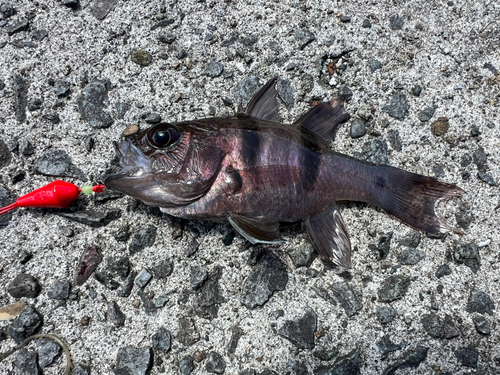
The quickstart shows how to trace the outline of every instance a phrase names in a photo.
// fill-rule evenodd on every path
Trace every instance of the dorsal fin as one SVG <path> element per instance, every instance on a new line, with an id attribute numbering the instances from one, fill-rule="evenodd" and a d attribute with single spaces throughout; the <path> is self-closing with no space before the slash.
<path id="1" fill-rule="evenodd" d="M 319 104 L 303 115 L 300 119 L 295 122 L 295 125 L 302 126 L 315 133 L 328 142 L 332 140 L 338 125 L 348 120 L 351 116 L 343 109 L 344 99 L 345 98 L 342 97 L 331 100 L 330 102 L 324 102 Z"/>
<path id="2" fill-rule="evenodd" d="M 248 104 L 244 112 L 241 104 L 239 105 L 238 112 L 258 119 L 275 122 L 282 122 L 278 112 L 278 103 L 276 97 L 277 92 L 275 86 L 278 78 L 272 78 L 256 93 Z"/>

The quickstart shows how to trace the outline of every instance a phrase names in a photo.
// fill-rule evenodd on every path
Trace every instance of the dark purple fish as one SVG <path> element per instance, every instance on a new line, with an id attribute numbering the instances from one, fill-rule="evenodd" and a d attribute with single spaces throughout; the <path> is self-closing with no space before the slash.
<path id="1" fill-rule="evenodd" d="M 348 233 L 336 202 L 341 201 L 362 201 L 381 208 L 413 227 L 433 234 L 451 229 L 444 219 L 435 214 L 435 205 L 438 199 L 462 196 L 464 191 L 457 186 L 441 182 L 434 178 L 407 172 L 390 166 L 378 166 L 331 151 L 328 147 L 339 124 L 349 119 L 349 114 L 344 111 L 342 98 L 319 104 L 304 115 L 293 125 L 280 124 L 275 86 L 276 79 L 271 79 L 255 96 L 244 111 L 241 107 L 234 117 L 212 118 L 174 123 L 162 123 L 128 137 L 123 143 L 115 144 L 123 171 L 106 178 L 106 186 L 129 195 L 176 217 L 229 222 L 240 234 L 253 243 L 274 243 L 280 240 L 280 223 L 303 222 L 311 239 L 322 258 L 328 259 L 345 268 L 351 267 L 351 246 Z"/>

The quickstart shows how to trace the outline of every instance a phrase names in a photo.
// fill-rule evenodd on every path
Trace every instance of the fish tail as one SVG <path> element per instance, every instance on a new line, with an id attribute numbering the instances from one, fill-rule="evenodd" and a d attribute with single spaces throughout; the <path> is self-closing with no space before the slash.
<path id="1" fill-rule="evenodd" d="M 414 228 L 431 233 L 439 233 L 452 230 L 452 228 L 446 220 L 436 212 L 435 207 L 437 202 L 442 199 L 449 199 L 463 195 L 465 191 L 455 185 L 442 182 L 435 178 L 412 173 L 392 167 L 385 166 L 376 168 L 375 179 L 374 196 L 379 206 L 389 213 L 393 215 Z"/>

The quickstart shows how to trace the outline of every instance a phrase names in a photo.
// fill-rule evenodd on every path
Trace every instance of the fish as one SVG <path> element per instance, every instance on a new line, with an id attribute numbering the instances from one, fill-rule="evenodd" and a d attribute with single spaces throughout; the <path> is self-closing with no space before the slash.
<path id="1" fill-rule="evenodd" d="M 228 223 L 250 243 L 281 243 L 280 225 L 301 222 L 322 259 L 329 260 L 342 269 L 350 270 L 352 249 L 348 231 L 337 203 L 344 201 L 360 201 L 382 209 L 414 228 L 431 233 L 445 232 L 452 229 L 445 219 L 436 212 L 435 207 L 438 200 L 459 197 L 466 192 L 454 184 L 442 182 L 435 178 L 409 172 L 388 165 L 377 165 L 333 151 L 329 147 L 339 125 L 351 117 L 344 107 L 345 98 L 341 97 L 316 105 L 291 125 L 283 124 L 279 114 L 276 87 L 277 78 L 272 78 L 259 90 L 244 109 L 240 104 L 235 115 L 169 123 L 163 122 L 128 136 L 121 142 L 114 143 L 121 170 L 105 179 L 106 187 L 126 194 L 175 217 Z"/>

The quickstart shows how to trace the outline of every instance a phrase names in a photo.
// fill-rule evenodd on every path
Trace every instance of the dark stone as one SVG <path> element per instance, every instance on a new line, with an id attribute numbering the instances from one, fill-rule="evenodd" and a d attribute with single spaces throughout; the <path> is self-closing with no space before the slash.
<path id="1" fill-rule="evenodd" d="M 146 122 L 152 124 L 160 123 L 161 121 L 161 116 L 157 113 L 150 113 L 145 119 Z"/>
<path id="2" fill-rule="evenodd" d="M 391 98 L 382 109 L 383 111 L 387 112 L 390 116 L 395 118 L 399 120 L 404 120 L 407 115 L 409 111 L 410 107 L 406 98 L 405 94 L 402 92 L 395 92 Z"/>
<path id="3" fill-rule="evenodd" d="M 36 351 L 29 351 L 25 348 L 22 348 L 16 356 L 16 366 L 19 374 L 34 375 L 41 375 L 42 373 L 41 369 L 39 368 L 37 359 L 38 355 Z"/>
<path id="4" fill-rule="evenodd" d="M 457 223 L 457 226 L 465 230 L 467 230 L 473 220 L 473 216 L 468 208 L 464 205 L 463 205 L 459 207 L 459 209 L 455 214 L 456 219 Z"/>
<path id="5" fill-rule="evenodd" d="M 222 297 L 220 289 L 219 280 L 222 275 L 222 268 L 216 267 L 200 289 L 198 294 L 194 302 L 196 315 L 206 319 L 212 319 L 217 317 L 219 305 L 227 301 Z"/>
<path id="6" fill-rule="evenodd" d="M 29 110 L 30 111 L 32 112 L 38 110 L 42 107 L 42 101 L 39 99 L 33 98 L 35 99 L 30 99 L 27 105 Z"/>
<path id="7" fill-rule="evenodd" d="M 123 347 L 118 350 L 116 362 L 115 371 L 114 370 L 115 375 L 144 375 L 148 374 L 152 367 L 153 363 L 153 353 L 151 348 L 144 348 Z"/>
<path id="8" fill-rule="evenodd" d="M 468 267 L 476 274 L 480 268 L 480 260 L 479 251 L 477 245 L 473 243 L 464 244 L 454 240 L 453 249 L 453 258 L 456 263 L 460 264 L 464 264 Z"/>
<path id="9" fill-rule="evenodd" d="M 112 125 L 113 120 L 109 114 L 104 110 L 107 106 L 108 98 L 108 82 L 98 80 L 94 80 L 87 85 L 81 92 L 81 96 L 77 100 L 79 111 L 83 120 L 89 123 L 94 128 L 106 128 Z"/>
<path id="10" fill-rule="evenodd" d="M 154 302 L 146 293 L 143 288 L 140 288 L 137 292 L 141 300 L 143 309 L 147 314 L 152 315 L 156 313 L 157 309 L 156 305 Z"/>
<path id="11" fill-rule="evenodd" d="M 258 36 L 256 35 L 251 35 L 247 37 L 245 37 L 240 39 L 240 43 L 246 46 L 247 47 L 251 47 L 258 42 Z"/>
<path id="12" fill-rule="evenodd" d="M 390 249 L 390 245 L 393 234 L 392 232 L 386 234 L 382 234 L 379 238 L 377 243 L 368 245 L 368 248 L 376 253 L 377 253 L 379 261 L 380 260 L 384 259 L 388 256 Z"/>
<path id="13" fill-rule="evenodd" d="M 35 152 L 35 150 L 32 144 L 27 140 L 22 140 L 19 148 L 22 155 L 28 157 L 34 154 Z"/>
<path id="14" fill-rule="evenodd" d="M 478 352 L 471 348 L 469 348 L 463 347 L 456 350 L 454 353 L 460 365 L 463 366 L 473 368 L 477 368 L 478 359 L 479 357 Z"/>
<path id="15" fill-rule="evenodd" d="M 109 274 L 102 272 L 97 271 L 94 274 L 95 279 L 108 289 L 113 290 L 119 289 L 120 285 L 120 284 L 112 278 Z"/>
<path id="16" fill-rule="evenodd" d="M 141 251 L 147 247 L 153 246 L 156 238 L 157 229 L 153 226 L 149 226 L 149 227 L 141 229 L 133 234 L 132 239 L 129 245 L 129 251 L 131 255 L 133 255 Z"/>
<path id="17" fill-rule="evenodd" d="M 123 279 L 124 279 L 129 275 L 130 269 L 130 263 L 128 257 L 125 256 L 121 257 L 110 258 L 107 263 L 107 267 L 110 272 L 117 275 Z"/>
<path id="18" fill-rule="evenodd" d="M 122 242 L 126 242 L 128 239 L 130 235 L 130 229 L 129 225 L 125 225 L 121 227 L 120 227 L 116 233 L 115 231 L 114 237 L 117 241 Z"/>
<path id="19" fill-rule="evenodd" d="M 25 250 L 24 249 L 19 252 L 19 263 L 24 265 L 25 264 L 29 262 L 33 257 L 33 255 Z"/>
<path id="20" fill-rule="evenodd" d="M 11 36 L 17 33 L 28 30 L 29 25 L 29 23 L 28 19 L 20 19 L 5 29 L 7 33 L 10 37 Z"/>
<path id="21" fill-rule="evenodd" d="M 394 31 L 403 29 L 404 23 L 404 18 L 398 15 L 394 15 L 389 18 L 390 25 L 390 29 Z"/>
<path id="22" fill-rule="evenodd" d="M 23 123 L 26 121 L 26 115 L 27 97 L 29 84 L 24 78 L 16 74 L 14 77 L 15 104 L 15 110 L 16 118 L 18 122 Z"/>
<path id="23" fill-rule="evenodd" d="M 164 259 L 158 263 L 154 264 L 150 269 L 150 270 L 155 277 L 160 279 L 164 279 L 168 277 L 172 274 L 174 268 L 174 264 L 172 260 L 170 258 L 166 258 Z"/>
<path id="24" fill-rule="evenodd" d="M 228 107 L 233 107 L 233 102 L 228 98 L 222 98 L 223 104 Z"/>
<path id="25" fill-rule="evenodd" d="M 365 28 L 371 28 L 372 26 L 372 25 L 369 19 L 365 19 L 363 22 L 362 27 Z"/>
<path id="26" fill-rule="evenodd" d="M 118 219 L 121 215 L 121 211 L 117 210 L 106 210 L 102 212 L 90 210 L 85 211 L 65 212 L 57 212 L 58 215 L 70 220 L 93 227 L 100 227 L 108 225 L 112 221 Z"/>
<path id="27" fill-rule="evenodd" d="M 491 333 L 491 325 L 489 321 L 485 317 L 481 315 L 477 315 L 472 318 L 475 325 L 477 331 L 482 334 L 486 335 L 490 335 Z"/>
<path id="28" fill-rule="evenodd" d="M 55 363 L 56 359 L 61 355 L 62 351 L 61 346 L 57 343 L 51 340 L 40 338 L 36 343 L 38 354 L 38 361 L 39 365 L 43 368 L 51 366 Z"/>
<path id="29" fill-rule="evenodd" d="M 51 287 L 47 293 L 47 295 L 49 299 L 61 300 L 66 300 L 69 296 L 71 288 L 71 285 L 69 281 L 65 280 L 55 280 Z"/>
<path id="30" fill-rule="evenodd" d="M 118 304 L 114 301 L 108 303 L 108 315 L 109 319 L 114 326 L 118 327 L 122 327 L 125 323 L 126 317 L 122 311 L 121 310 Z"/>
<path id="31" fill-rule="evenodd" d="M 86 248 L 81 257 L 76 278 L 76 283 L 81 286 L 90 276 L 95 270 L 102 260 L 102 254 L 94 247 L 90 246 Z"/>
<path id="32" fill-rule="evenodd" d="M 422 122 L 426 122 L 430 120 L 434 114 L 437 107 L 435 106 L 427 106 L 420 112 L 418 116 L 420 121 Z"/>
<path id="33" fill-rule="evenodd" d="M 58 114 L 46 114 L 42 115 L 42 118 L 54 124 L 58 124 L 60 122 L 60 118 Z"/>
<path id="34" fill-rule="evenodd" d="M 445 337 L 444 328 L 444 323 L 442 319 L 438 315 L 431 313 L 432 314 L 425 315 L 421 318 L 421 322 L 424 328 L 428 334 L 432 337 L 441 339 Z"/>
<path id="35" fill-rule="evenodd" d="M 176 58 L 180 60 L 181 60 L 187 57 L 188 55 L 186 51 L 182 50 L 180 51 L 176 54 Z"/>
<path id="36" fill-rule="evenodd" d="M 9 165 L 11 162 L 12 156 L 11 158 L 11 153 L 4 141 L 0 138 L 0 169 L 1 169 Z"/>
<path id="37" fill-rule="evenodd" d="M 386 141 L 380 139 L 376 139 L 370 142 L 366 142 L 363 146 L 361 156 L 362 159 L 374 164 L 379 165 L 389 165 L 388 158 L 388 149 Z"/>
<path id="38" fill-rule="evenodd" d="M 114 9 L 114 7 L 118 2 L 120 0 L 95 0 L 91 8 L 91 12 L 98 20 L 102 20 L 106 17 L 110 10 Z M 129 374 L 132 375 L 134 374 Z"/>
<path id="39" fill-rule="evenodd" d="M 383 324 L 387 324 L 393 321 L 396 317 L 396 313 L 394 309 L 392 307 L 388 306 L 382 306 L 377 308 L 377 317 L 380 323 Z"/>
<path id="40" fill-rule="evenodd" d="M 123 285 L 117 290 L 117 294 L 119 297 L 123 297 L 125 298 L 129 297 L 133 288 L 135 278 L 136 278 L 137 274 L 135 271 L 131 271 L 130 273 L 123 283 Z"/>
<path id="41" fill-rule="evenodd" d="M 120 103 L 115 103 L 114 107 L 116 111 L 117 118 L 119 119 L 123 119 L 126 113 L 129 109 L 130 108 L 128 104 L 126 103 L 118 102 Z"/>
<path id="42" fill-rule="evenodd" d="M 356 350 L 347 355 L 339 358 L 333 365 L 322 366 L 314 370 L 314 375 L 357 375 L 361 373 L 362 360 L 360 352 Z"/>
<path id="43" fill-rule="evenodd" d="M 398 362 L 391 366 L 386 369 L 383 374 L 386 375 L 394 375 L 400 370 L 407 368 L 416 368 L 423 362 L 424 362 L 427 357 L 428 352 L 428 348 L 421 346 L 417 346 L 415 350 L 407 352 Z"/>
<path id="44" fill-rule="evenodd" d="M 472 125 L 471 128 L 471 129 L 470 133 L 472 137 L 479 137 L 477 136 L 481 135 L 481 131 L 479 129 L 476 125 Z"/>
<path id="45" fill-rule="evenodd" d="M 293 320 L 286 321 L 284 325 L 278 330 L 278 334 L 288 340 L 299 349 L 313 349 L 315 345 L 314 338 L 315 340 L 315 334 L 317 327 L 317 315 L 309 306 L 302 317 L 297 317 Z"/>
<path id="46" fill-rule="evenodd" d="M 179 367 L 181 375 L 189 375 L 195 368 L 193 360 L 194 359 L 190 356 L 188 355 L 184 357 L 179 361 Z"/>
<path id="47" fill-rule="evenodd" d="M 231 37 L 227 39 L 222 41 L 221 44 L 222 47 L 227 47 L 232 45 L 237 42 L 238 38 L 238 36 L 236 35 L 232 35 Z"/>
<path id="48" fill-rule="evenodd" d="M 488 170 L 488 164 L 487 157 L 485 153 L 483 148 L 480 148 L 474 152 L 472 158 L 474 163 L 477 167 L 478 171 L 485 172 Z"/>
<path id="49" fill-rule="evenodd" d="M 35 172 L 46 176 L 63 177 L 70 177 L 85 181 L 86 178 L 82 171 L 73 164 L 70 158 L 65 151 L 59 150 L 48 150 L 35 162 Z"/>
<path id="50" fill-rule="evenodd" d="M 350 136 L 354 139 L 362 137 L 367 134 L 367 129 L 364 121 L 360 119 L 356 118 L 351 122 L 350 132 Z"/>
<path id="51" fill-rule="evenodd" d="M 384 335 L 376 344 L 379 349 L 380 352 L 382 357 L 383 358 L 387 357 L 387 355 L 398 350 L 402 350 L 403 346 L 402 344 L 394 344 L 390 339 L 388 335 Z"/>
<path id="52" fill-rule="evenodd" d="M 177 340 L 184 346 L 188 346 L 192 345 L 200 340 L 200 337 L 192 318 L 188 316 L 183 316 L 179 318 L 179 327 L 177 336 Z"/>
<path id="53" fill-rule="evenodd" d="M 480 180 L 486 183 L 491 186 L 497 186 L 496 182 L 495 181 L 492 176 L 488 173 L 482 172 L 478 172 L 478 175 L 477 175 Z"/>
<path id="54" fill-rule="evenodd" d="M 16 14 L 16 10 L 12 5 L 8 4 L 4 4 L 0 5 L 0 13 L 2 13 L 3 19 L 7 19 Z"/>
<path id="55" fill-rule="evenodd" d="M 296 361 L 293 361 L 290 366 L 292 371 L 290 374 L 291 375 L 307 375 L 309 374 L 308 369 L 305 363 Z M 276 373 L 270 370 L 270 375 L 273 374 L 275 374 Z"/>
<path id="56" fill-rule="evenodd" d="M 335 348 L 333 349 L 322 349 L 316 350 L 313 352 L 313 356 L 323 361 L 330 361 L 334 358 L 339 354 L 339 350 Z"/>
<path id="57" fill-rule="evenodd" d="M 347 23 L 351 21 L 351 17 L 346 15 L 341 15 L 340 18 L 339 18 L 342 23 Z"/>
<path id="58" fill-rule="evenodd" d="M 460 333 L 456 326 L 452 317 L 448 315 L 445 315 L 444 322 L 444 338 L 449 340 L 453 338 L 457 337 L 461 334 Z"/>
<path id="59" fill-rule="evenodd" d="M 225 246 L 230 246 L 232 243 L 236 233 L 235 231 L 231 231 L 224 237 L 222 241 Z"/>
<path id="60" fill-rule="evenodd" d="M 399 243 L 402 246 L 406 246 L 411 248 L 415 248 L 419 245 L 421 240 L 421 236 L 420 232 L 414 231 L 400 240 Z"/>
<path id="61" fill-rule="evenodd" d="M 11 204 L 16 200 L 10 191 L 1 186 L 0 185 L 0 207 L 4 207 L 7 206 Z M 12 217 L 12 211 L 0 215 L 0 228 L 7 226 Z"/>
<path id="62" fill-rule="evenodd" d="M 213 78 L 217 77 L 221 75 L 224 69 L 224 67 L 222 63 L 214 61 L 212 61 L 206 66 L 205 70 L 205 74 L 210 77 Z"/>
<path id="63" fill-rule="evenodd" d="M 347 283 L 335 283 L 332 287 L 333 294 L 340 304 L 344 309 L 348 317 L 351 317 L 357 313 L 357 312 L 363 308 L 363 304 L 359 296 L 359 292 L 355 292 L 351 286 Z"/>
<path id="64" fill-rule="evenodd" d="M 62 0 L 62 4 L 74 10 L 78 9 L 80 6 L 79 0 Z"/>
<path id="65" fill-rule="evenodd" d="M 437 278 L 441 278 L 443 277 L 451 274 L 451 270 L 447 263 L 439 267 L 436 272 L 435 275 Z"/>
<path id="66" fill-rule="evenodd" d="M 434 135 L 439 136 L 443 135 L 449 130 L 450 124 L 449 126 L 449 121 L 447 117 L 439 117 L 438 119 L 431 124 L 431 131 Z"/>
<path id="67" fill-rule="evenodd" d="M 14 185 L 15 184 L 25 179 L 26 175 L 26 172 L 22 170 L 18 170 L 13 173 L 11 181 Z M 1 228 L 1 224 L 0 222 L 0 226 Z M 1 203 L 0 205 L 1 207 Z"/>
<path id="68" fill-rule="evenodd" d="M 221 355 L 216 352 L 211 352 L 206 363 L 206 367 L 205 368 L 207 372 L 211 373 L 222 374 L 225 372 L 226 364 L 224 360 Z"/>
<path id="69" fill-rule="evenodd" d="M 236 102 L 241 104 L 245 109 L 248 103 L 252 98 L 259 90 L 261 86 L 259 80 L 256 76 L 251 76 L 239 82 L 234 89 L 233 92 Z"/>
<path id="70" fill-rule="evenodd" d="M 374 58 L 370 58 L 369 61 L 369 65 L 372 72 L 374 72 L 382 68 L 382 65 L 380 61 Z"/>
<path id="71" fill-rule="evenodd" d="M 316 251 L 313 246 L 309 243 L 305 243 L 291 249 L 288 253 L 295 267 L 309 267 L 315 258 L 316 256 Z"/>
<path id="72" fill-rule="evenodd" d="M 153 349 L 156 350 L 160 351 L 167 352 L 170 350 L 171 344 L 171 334 L 166 328 L 162 327 L 152 336 L 152 341 Z"/>
<path id="73" fill-rule="evenodd" d="M 171 34 L 163 34 L 159 36 L 158 39 L 161 43 L 170 44 L 171 44 L 175 41 L 176 37 L 175 35 Z"/>
<path id="74" fill-rule="evenodd" d="M 316 39 L 314 34 L 307 30 L 303 29 L 300 29 L 295 32 L 295 38 L 299 44 L 299 48 L 302 50 L 309 44 Z"/>
<path id="75" fill-rule="evenodd" d="M 61 97 L 65 97 L 69 95 L 71 93 L 70 84 L 67 82 L 59 80 L 54 81 L 54 92 L 57 96 Z"/>
<path id="76" fill-rule="evenodd" d="M 467 306 L 467 311 L 470 313 L 477 312 L 481 314 L 486 314 L 493 315 L 493 311 L 495 308 L 495 306 L 489 295 L 483 292 L 476 288 L 470 294 Z"/>
<path id="77" fill-rule="evenodd" d="M 90 369 L 87 367 L 80 364 L 75 364 L 71 372 L 71 375 L 90 375 Z"/>
<path id="78" fill-rule="evenodd" d="M 37 280 L 32 276 L 28 274 L 21 273 L 16 276 L 8 286 L 7 289 L 8 293 L 13 297 L 17 299 L 24 297 L 29 298 L 35 298 L 40 294 L 41 288 Z"/>
<path id="79" fill-rule="evenodd" d="M 419 97 L 422 91 L 422 87 L 418 85 L 414 87 L 413 86 L 412 93 L 413 95 L 417 97 Z"/>
<path id="80" fill-rule="evenodd" d="M 393 275 L 386 279 L 379 290 L 378 293 L 379 300 L 382 302 L 390 302 L 401 299 L 406 295 L 409 286 L 411 281 L 408 277 L 401 275 Z"/>
<path id="81" fill-rule="evenodd" d="M 279 97 L 284 103 L 287 109 L 290 110 L 294 105 L 294 95 L 295 93 L 291 85 L 290 81 L 281 79 L 280 78 L 277 82 L 276 87 L 277 93 Z"/>
<path id="82" fill-rule="evenodd" d="M 414 265 L 416 264 L 425 257 L 425 253 L 422 251 L 412 248 L 407 248 L 409 249 L 405 249 L 398 253 L 398 261 L 403 265 Z"/>
<path id="83" fill-rule="evenodd" d="M 288 275 L 285 266 L 279 258 L 275 256 L 272 252 L 265 251 L 253 268 L 251 272 L 243 284 L 242 289 L 241 303 L 251 310 L 266 303 L 274 292 L 284 290 L 288 281 Z"/>
<path id="84" fill-rule="evenodd" d="M 170 19 L 164 18 L 166 19 L 161 20 L 157 23 L 151 27 L 151 30 L 154 30 L 158 28 L 162 28 L 170 25 L 174 23 L 175 21 L 175 20 L 171 18 Z"/>
<path id="85" fill-rule="evenodd" d="M 231 328 L 232 333 L 231 338 L 228 345 L 228 353 L 233 355 L 236 351 L 240 338 L 243 336 L 244 332 L 239 326 L 236 326 Z"/>
<path id="86" fill-rule="evenodd" d="M 139 288 L 143 289 L 149 282 L 151 280 L 152 276 L 146 269 L 142 269 L 140 273 L 137 276 L 134 282 Z"/>
<path id="87" fill-rule="evenodd" d="M 28 306 L 19 316 L 14 319 L 9 327 L 9 334 L 14 341 L 18 344 L 22 343 L 28 337 L 33 335 L 39 331 L 43 323 L 42 316 L 32 306 Z"/>
<path id="88" fill-rule="evenodd" d="M 194 290 L 200 288 L 208 277 L 208 272 L 206 268 L 201 266 L 191 267 L 190 282 L 189 287 Z"/>

